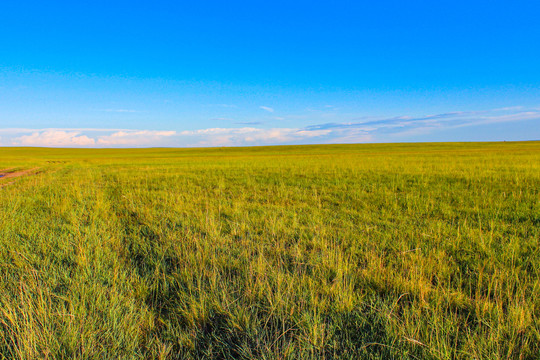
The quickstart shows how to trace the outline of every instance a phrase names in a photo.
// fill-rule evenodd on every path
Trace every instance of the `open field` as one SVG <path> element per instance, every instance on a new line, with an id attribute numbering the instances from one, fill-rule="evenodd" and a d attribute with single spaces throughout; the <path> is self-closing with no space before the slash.
<path id="1" fill-rule="evenodd" d="M 189 358 L 328 359 L 540 359 L 540 142 L 509 143 L 344 145 L 195 149 L 88 150 L 0 148 L 0 173 L 19 172 L 22 176 L 0 177 L 0 359 L 107 359 Z"/>

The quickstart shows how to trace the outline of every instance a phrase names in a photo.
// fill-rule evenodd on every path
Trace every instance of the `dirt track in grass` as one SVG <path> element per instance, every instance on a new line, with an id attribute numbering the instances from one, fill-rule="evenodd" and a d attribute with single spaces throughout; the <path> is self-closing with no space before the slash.
<path id="1" fill-rule="evenodd" d="M 26 169 L 20 170 L 16 168 L 10 168 L 6 169 L 0 170 L 0 181 L 6 179 L 16 178 L 25 176 L 29 176 L 38 174 L 40 168 L 36 168 Z M 0 187 L 6 186 L 14 183 L 14 181 L 9 181 L 11 182 L 4 183 L 0 183 Z"/>

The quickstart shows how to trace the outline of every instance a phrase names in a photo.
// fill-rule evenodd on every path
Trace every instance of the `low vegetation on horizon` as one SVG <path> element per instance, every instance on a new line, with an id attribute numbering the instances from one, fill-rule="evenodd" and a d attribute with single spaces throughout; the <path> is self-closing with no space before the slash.
<path id="1" fill-rule="evenodd" d="M 453 143 L 297 146 L 193 149 L 65 149 L 0 148 L 0 359 L 479 359 L 538 359 L 540 355 L 540 142 L 493 143 Z"/>

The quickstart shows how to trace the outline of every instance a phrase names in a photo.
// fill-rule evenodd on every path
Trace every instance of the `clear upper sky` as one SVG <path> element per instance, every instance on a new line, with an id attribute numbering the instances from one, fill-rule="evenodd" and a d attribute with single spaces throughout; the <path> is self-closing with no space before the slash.
<path id="1" fill-rule="evenodd" d="M 0 1 L 0 145 L 63 146 L 209 146 L 359 142 L 526 140 L 540 139 L 540 1 L 526 1 L 144 1 L 6 1 Z"/>

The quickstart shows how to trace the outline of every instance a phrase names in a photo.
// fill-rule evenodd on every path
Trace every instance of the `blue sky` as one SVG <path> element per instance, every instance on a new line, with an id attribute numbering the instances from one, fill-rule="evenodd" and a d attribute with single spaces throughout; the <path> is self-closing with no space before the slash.
<path id="1" fill-rule="evenodd" d="M 154 146 L 218 146 L 284 144 L 379 142 L 524 140 L 540 139 L 540 3 L 536 1 L 293 1 L 200 1 L 194 2 L 174 1 L 18 1 L 0 2 L 0 145 L 125 147 Z"/>

